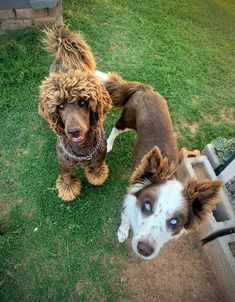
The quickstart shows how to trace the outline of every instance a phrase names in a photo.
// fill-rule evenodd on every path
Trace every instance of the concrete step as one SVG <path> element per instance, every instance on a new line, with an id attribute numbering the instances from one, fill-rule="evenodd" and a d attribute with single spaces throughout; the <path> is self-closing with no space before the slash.
<path id="1" fill-rule="evenodd" d="M 224 301 L 229 302 L 235 302 L 235 233 L 229 235 L 225 235 L 217 238 L 203 245 L 203 250 L 207 257 L 210 263 L 221 289 L 224 293 Z M 202 225 L 198 231 L 199 238 L 202 239 L 218 231 L 224 232 L 229 228 L 235 228 L 235 212 L 230 202 L 229 195 L 224 185 L 220 194 L 220 200 L 213 212 L 208 218 L 207 222 Z M 177 178 L 183 182 L 189 177 L 195 177 L 199 180 L 207 178 L 212 179 L 217 179 L 214 171 L 206 156 L 201 156 L 194 158 L 187 158 L 182 161 L 177 172 Z"/>

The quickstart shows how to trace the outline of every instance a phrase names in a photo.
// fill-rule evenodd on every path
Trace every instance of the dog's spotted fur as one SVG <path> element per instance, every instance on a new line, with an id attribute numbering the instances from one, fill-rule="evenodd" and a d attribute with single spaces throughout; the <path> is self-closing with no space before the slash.
<path id="1" fill-rule="evenodd" d="M 198 227 L 211 211 L 218 201 L 219 190 L 221 185 L 220 181 L 189 179 L 185 186 L 173 177 L 177 168 L 178 160 L 178 151 L 171 121 L 166 101 L 148 85 L 136 82 L 126 82 L 115 74 L 104 74 L 100 72 L 96 72 L 97 77 L 104 83 L 112 99 L 114 105 L 123 108 L 121 117 L 116 124 L 108 140 L 108 150 L 112 149 L 113 143 L 117 135 L 128 129 L 136 130 L 137 136 L 133 151 L 133 163 L 129 189 L 126 196 L 122 212 L 122 221 L 118 231 L 118 238 L 121 243 L 127 239 L 130 226 L 133 230 L 132 248 L 139 256 L 145 259 L 151 259 L 157 256 L 162 246 L 171 239 L 176 238 L 186 231 Z"/>

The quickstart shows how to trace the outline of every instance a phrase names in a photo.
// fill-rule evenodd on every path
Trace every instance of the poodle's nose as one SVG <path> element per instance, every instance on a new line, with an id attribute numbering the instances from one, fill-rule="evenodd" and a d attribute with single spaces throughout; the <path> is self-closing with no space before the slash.
<path id="1" fill-rule="evenodd" d="M 137 246 L 137 249 L 140 254 L 145 257 L 148 257 L 153 254 L 154 250 L 154 248 L 148 244 L 144 242 L 139 242 Z"/>
<path id="2" fill-rule="evenodd" d="M 80 134 L 80 129 L 77 127 L 70 127 L 70 129 L 69 127 L 67 131 L 70 135 L 75 136 L 79 136 Z"/>

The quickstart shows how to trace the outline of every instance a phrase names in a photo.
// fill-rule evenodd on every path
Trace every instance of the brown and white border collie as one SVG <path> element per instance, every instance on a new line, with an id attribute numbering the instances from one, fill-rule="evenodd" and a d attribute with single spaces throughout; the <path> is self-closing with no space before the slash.
<path id="1" fill-rule="evenodd" d="M 112 73 L 107 74 L 97 71 L 96 75 L 104 84 L 110 95 L 115 106 L 123 108 L 122 114 L 108 140 L 108 147 L 111 151 L 115 137 L 128 129 L 134 129 L 137 133 L 136 139 L 133 151 L 133 162 L 130 186 L 126 195 L 122 212 L 122 221 L 117 233 L 119 242 L 127 240 L 130 226 L 133 230 L 132 248 L 139 256 L 145 259 L 151 259 L 157 256 L 162 246 L 171 239 L 177 237 L 187 231 L 197 228 L 212 210 L 218 201 L 221 182 L 217 180 L 202 180 L 190 179 L 184 184 L 175 179 L 174 175 L 176 171 L 178 162 L 178 149 L 166 100 L 151 87 L 142 83 L 124 81 L 119 75 Z"/>

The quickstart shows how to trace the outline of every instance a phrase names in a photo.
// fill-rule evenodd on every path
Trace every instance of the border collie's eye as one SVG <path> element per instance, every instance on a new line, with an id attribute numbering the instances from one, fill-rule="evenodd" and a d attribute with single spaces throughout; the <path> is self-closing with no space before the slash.
<path id="1" fill-rule="evenodd" d="M 79 104 L 80 107 L 84 107 L 86 104 L 86 102 L 84 101 L 80 101 Z"/>
<path id="2" fill-rule="evenodd" d="M 143 213 L 147 214 L 151 214 L 152 212 L 152 206 L 150 202 L 144 202 L 144 204 L 143 204 L 141 209 Z"/>
<path id="3" fill-rule="evenodd" d="M 59 107 L 60 109 L 64 109 L 64 105 L 62 104 L 60 104 Z"/>
<path id="4" fill-rule="evenodd" d="M 173 226 L 176 226 L 178 222 L 179 221 L 175 218 L 173 218 L 169 220 L 169 224 Z"/>

